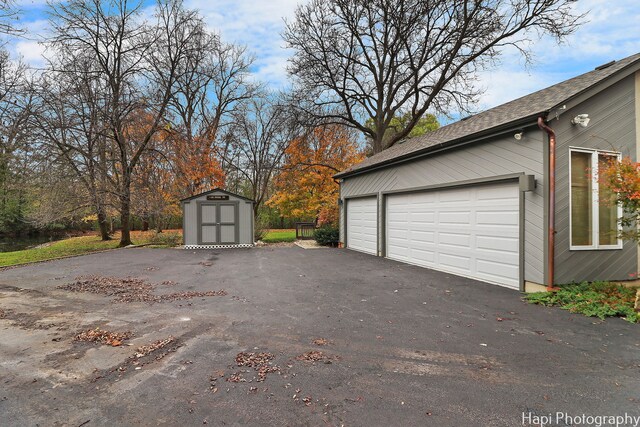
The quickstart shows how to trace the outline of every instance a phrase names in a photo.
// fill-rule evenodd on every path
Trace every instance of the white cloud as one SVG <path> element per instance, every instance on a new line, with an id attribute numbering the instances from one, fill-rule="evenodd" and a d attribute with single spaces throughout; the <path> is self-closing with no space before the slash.
<path id="1" fill-rule="evenodd" d="M 512 50 L 505 52 L 499 65 L 493 70 L 480 74 L 480 85 L 487 90 L 481 98 L 479 107 L 483 109 L 495 106 L 591 70 L 601 64 L 640 52 L 640 36 L 637 30 L 637 24 L 640 20 L 640 11 L 637 7 L 637 0 L 617 0 L 613 2 L 606 0 L 582 0 L 576 3 L 576 10 L 582 13 L 588 12 L 587 21 L 577 32 L 568 37 L 565 42 L 559 45 L 551 37 L 544 37 L 529 44 L 534 53 L 534 62 L 527 69 L 524 65 L 520 54 Z"/>
<path id="2" fill-rule="evenodd" d="M 562 45 L 558 45 L 549 37 L 535 38 L 529 44 L 534 54 L 535 62 L 527 68 L 519 54 L 513 50 L 506 51 L 500 63 L 493 69 L 480 74 L 479 86 L 486 89 L 477 108 L 482 109 L 494 106 L 590 70 L 603 63 L 640 52 L 640 36 L 636 28 L 640 20 L 640 10 L 637 6 L 637 0 L 581 0 L 574 5 L 579 12 L 589 12 L 586 23 Z M 278 88 L 287 85 L 286 65 L 291 52 L 285 49 L 281 34 L 284 28 L 283 19 L 292 19 L 299 0 L 216 0 L 186 0 L 186 7 L 198 9 L 204 17 L 210 29 L 221 34 L 225 41 L 245 45 L 256 58 L 253 69 L 256 79 Z M 41 11 L 45 0 L 17 0 L 18 5 L 25 11 L 23 22 L 31 32 L 28 40 L 15 40 L 11 49 L 14 53 L 23 55 L 26 61 L 38 63 L 43 48 L 35 43 L 46 30 L 48 24 Z M 28 10 L 40 10 L 30 15 Z"/>
<path id="3" fill-rule="evenodd" d="M 186 7 L 198 9 L 204 17 L 211 30 L 220 33 L 223 40 L 247 46 L 249 51 L 255 55 L 256 59 L 253 69 L 256 79 L 266 82 L 275 88 L 285 86 L 287 82 L 286 65 L 290 52 L 285 49 L 281 34 L 284 28 L 284 19 L 292 19 L 299 0 L 278 0 L 266 1 L 244 0 L 222 0 L 214 2 L 203 0 L 187 0 Z"/>
<path id="4" fill-rule="evenodd" d="M 44 59 L 43 55 L 45 50 L 44 46 L 36 41 L 31 41 L 23 40 L 15 43 L 15 49 L 16 55 L 20 57 L 25 61 L 30 64 L 36 67 L 41 67 L 44 63 Z"/>

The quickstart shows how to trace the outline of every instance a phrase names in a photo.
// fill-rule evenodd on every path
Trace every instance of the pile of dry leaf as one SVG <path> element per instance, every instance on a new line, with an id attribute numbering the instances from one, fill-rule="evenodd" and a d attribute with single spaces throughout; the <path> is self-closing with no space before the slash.
<path id="1" fill-rule="evenodd" d="M 82 332 L 74 337 L 73 341 L 91 342 L 114 346 L 120 346 L 123 341 L 130 339 L 133 335 L 133 333 L 129 331 L 121 332 L 114 332 L 98 329 L 92 329 Z"/>
<path id="2" fill-rule="evenodd" d="M 153 294 L 154 286 L 142 279 L 134 278 L 122 278 L 99 276 L 81 276 L 76 278 L 76 282 L 69 284 L 58 286 L 59 289 L 75 292 L 84 292 L 115 297 L 114 302 L 122 303 L 139 302 L 146 302 L 151 303 L 176 301 L 202 297 L 224 296 L 228 294 L 225 290 L 200 292 L 190 291 L 158 295 Z M 160 285 L 174 286 L 175 282 L 166 281 Z"/>
<path id="3" fill-rule="evenodd" d="M 295 357 L 296 360 L 303 361 L 317 362 L 318 361 L 329 361 L 330 357 L 329 357 L 322 352 L 322 351 L 313 350 L 304 353 Z"/>
<path id="4" fill-rule="evenodd" d="M 257 382 L 261 382 L 264 381 L 269 373 L 280 372 L 280 367 L 271 363 L 275 356 L 271 353 L 263 352 L 258 353 L 248 352 L 241 352 L 237 354 L 235 361 L 238 367 L 249 367 L 254 369 L 258 374 Z M 228 381 L 233 382 L 238 382 L 242 381 L 241 374 L 235 373 L 229 377 Z"/>
<path id="5" fill-rule="evenodd" d="M 169 336 L 168 338 L 156 341 L 148 345 L 141 346 L 136 349 L 135 358 L 139 359 L 165 347 L 177 340 L 173 336 Z"/>

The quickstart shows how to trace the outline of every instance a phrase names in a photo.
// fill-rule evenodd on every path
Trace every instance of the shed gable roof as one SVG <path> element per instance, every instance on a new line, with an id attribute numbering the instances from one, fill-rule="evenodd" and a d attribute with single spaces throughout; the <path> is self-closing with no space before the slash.
<path id="1" fill-rule="evenodd" d="M 243 196 L 218 188 L 211 190 L 194 195 L 180 200 L 180 202 L 184 202 L 188 201 L 207 195 L 214 193 L 222 193 L 231 196 L 235 197 L 254 203 L 254 200 L 252 200 Z"/>
<path id="2" fill-rule="evenodd" d="M 640 54 L 635 54 L 624 59 L 617 61 L 606 67 L 599 67 L 594 70 L 517 99 L 498 106 L 420 136 L 395 145 L 356 164 L 334 176 L 336 178 L 344 177 L 403 158 L 418 155 L 432 148 L 443 147 L 461 140 L 495 130 L 547 113 L 579 95 L 603 82 L 612 76 L 632 66 L 640 64 Z"/>

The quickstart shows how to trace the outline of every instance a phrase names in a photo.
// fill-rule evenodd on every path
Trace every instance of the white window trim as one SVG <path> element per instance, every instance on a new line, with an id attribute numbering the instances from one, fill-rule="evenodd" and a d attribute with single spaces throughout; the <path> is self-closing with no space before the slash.
<path id="1" fill-rule="evenodd" d="M 593 250 L 619 250 L 623 248 L 623 243 L 619 236 L 616 245 L 599 245 L 599 204 L 598 196 L 599 192 L 598 167 L 598 155 L 601 154 L 615 156 L 620 162 L 622 153 L 613 151 L 583 148 L 579 147 L 569 147 L 569 228 L 570 250 L 574 251 Z M 580 245 L 573 245 L 572 238 L 572 205 L 571 182 L 572 173 L 571 166 L 571 152 L 577 152 L 588 153 L 592 155 L 591 161 L 592 191 L 592 239 L 593 245 L 588 246 Z M 618 206 L 618 218 L 621 218 L 623 213 L 620 203 Z M 618 231 L 622 230 L 619 223 Z"/>

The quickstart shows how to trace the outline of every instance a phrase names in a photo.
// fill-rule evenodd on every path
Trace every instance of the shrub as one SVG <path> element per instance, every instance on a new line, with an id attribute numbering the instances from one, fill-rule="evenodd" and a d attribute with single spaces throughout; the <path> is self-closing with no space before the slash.
<path id="1" fill-rule="evenodd" d="M 157 245 L 171 247 L 179 246 L 182 242 L 182 236 L 178 233 L 165 232 L 161 233 L 155 233 L 149 240 L 150 245 Z"/>
<path id="2" fill-rule="evenodd" d="M 589 283 L 585 282 L 578 284 L 565 285 L 555 292 L 542 292 L 529 294 L 524 297 L 528 302 L 548 306 L 558 306 L 573 313 L 580 313 L 592 317 L 603 319 L 607 317 L 621 317 L 632 323 L 640 323 L 640 314 L 635 312 L 634 305 L 637 289 L 607 282 L 597 282 Z"/>
<path id="3" fill-rule="evenodd" d="M 323 226 L 323 227 L 316 229 L 314 235 L 316 241 L 319 245 L 326 246 L 337 246 L 339 242 L 339 228 L 332 226 Z"/>

